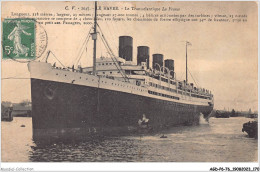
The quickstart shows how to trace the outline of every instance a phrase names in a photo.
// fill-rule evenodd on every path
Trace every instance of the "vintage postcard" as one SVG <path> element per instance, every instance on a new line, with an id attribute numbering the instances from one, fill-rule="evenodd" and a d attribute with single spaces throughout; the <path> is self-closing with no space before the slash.
<path id="1" fill-rule="evenodd" d="M 244 2 L 240 1 L 222 2 L 206 1 L 202 2 L 168 1 L 95 1 L 45 1 L 38 2 L 20 1 L 3 1 L 1 5 L 1 128 L 1 161 L 5 163 L 1 170 L 34 171 L 37 167 L 29 168 L 22 166 L 18 168 L 8 166 L 6 162 L 176 162 L 204 162 L 250 162 L 252 165 L 224 166 L 213 165 L 202 169 L 210 171 L 224 170 L 229 171 L 260 171 L 257 166 L 258 156 L 258 3 L 254 1 Z M 187 170 L 187 165 L 182 168 Z"/>

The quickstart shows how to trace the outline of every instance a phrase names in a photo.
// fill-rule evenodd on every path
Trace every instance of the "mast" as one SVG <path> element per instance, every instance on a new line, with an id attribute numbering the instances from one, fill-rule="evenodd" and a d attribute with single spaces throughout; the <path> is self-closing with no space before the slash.
<path id="1" fill-rule="evenodd" d="M 186 41 L 186 83 L 188 83 L 188 79 L 187 70 L 187 49 L 188 41 Z"/>
<path id="2" fill-rule="evenodd" d="M 92 33 L 92 39 L 94 40 L 93 53 L 93 75 L 96 75 L 96 49 L 97 33 L 96 29 L 97 23 L 97 1 L 95 1 L 95 9 L 94 24 L 94 33 Z"/>
<path id="3" fill-rule="evenodd" d="M 187 63 L 188 63 L 187 60 L 188 62 L 187 55 L 187 47 L 188 45 L 192 45 L 190 42 L 186 41 L 186 83 L 188 83 L 188 72 Z"/>

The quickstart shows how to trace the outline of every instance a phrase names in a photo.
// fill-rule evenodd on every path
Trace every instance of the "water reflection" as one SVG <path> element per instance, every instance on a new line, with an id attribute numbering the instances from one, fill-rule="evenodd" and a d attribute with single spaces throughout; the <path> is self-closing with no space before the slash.
<path id="1" fill-rule="evenodd" d="M 38 142 L 35 146 L 31 146 L 30 157 L 30 161 L 44 162 L 48 161 L 55 162 L 63 161 L 84 162 L 113 161 L 135 161 L 143 157 L 143 153 L 140 154 L 140 150 L 147 149 L 147 145 L 144 147 L 138 143 L 142 140 L 138 140 L 123 138 L 93 138 L 93 140 L 89 140 L 77 142 L 72 141 L 68 142 L 69 141 L 64 142 L 42 143 Z"/>
<path id="2" fill-rule="evenodd" d="M 32 128 L 31 118 L 15 118 L 12 123 L 2 122 L 2 161 L 7 162 L 63 162 L 67 161 L 72 162 L 248 162 L 257 161 L 257 140 L 248 138 L 246 134 L 241 132 L 242 124 L 250 119 L 238 117 L 236 118 L 221 119 L 211 118 L 209 123 L 204 122 L 196 126 L 180 126 L 156 133 L 117 137 L 94 137 L 90 139 L 81 141 L 72 139 L 64 140 L 37 140 L 32 140 Z M 159 138 L 164 134 L 168 138 Z M 21 128 L 22 123 L 26 126 Z"/>

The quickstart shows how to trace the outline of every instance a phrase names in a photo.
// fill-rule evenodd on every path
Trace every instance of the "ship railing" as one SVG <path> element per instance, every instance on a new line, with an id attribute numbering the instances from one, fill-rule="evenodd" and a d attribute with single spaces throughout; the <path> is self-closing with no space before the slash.
<path id="1" fill-rule="evenodd" d="M 173 70 L 169 70 L 167 67 L 161 66 L 157 63 L 154 64 L 159 67 L 160 70 L 158 71 L 154 69 L 152 72 L 152 74 L 149 73 L 149 76 L 154 77 L 152 78 L 159 79 L 161 83 L 161 81 L 166 82 L 167 82 L 171 85 L 175 85 L 176 84 L 171 84 L 171 81 L 177 83 L 178 86 L 176 74 Z M 171 74 L 171 72 L 173 72 L 175 77 L 173 77 L 169 74 Z M 165 81 L 162 79 L 163 77 L 167 78 L 166 81 Z M 164 72 L 164 68 L 167 72 L 167 76 Z"/>
<path id="2" fill-rule="evenodd" d="M 161 81 L 163 81 L 163 82 L 167 81 L 170 85 L 170 86 L 172 85 L 176 85 L 176 92 L 180 91 L 182 95 L 183 94 L 191 96 L 191 94 L 197 94 L 199 96 L 205 96 L 210 98 L 211 94 L 204 92 L 200 89 L 194 89 L 191 85 L 190 87 L 184 83 L 177 81 L 176 77 L 176 73 L 172 70 L 171 71 L 166 68 L 162 66 L 161 68 L 160 65 L 156 63 L 160 68 L 161 70 L 158 72 L 160 72 L 159 76 L 157 73 L 157 76 L 155 71 L 154 73 L 151 77 L 156 79 L 160 81 L 159 85 L 161 85 Z M 168 79 L 164 81 L 162 78 L 166 75 L 162 73 L 162 69 L 166 69 L 169 72 L 168 73 L 172 72 L 170 71 L 174 72 L 175 76 L 175 80 L 171 80 L 170 76 L 168 74 Z M 175 83 L 176 84 L 172 84 L 171 81 Z"/>
<path id="3" fill-rule="evenodd" d="M 63 70 L 66 71 L 71 71 L 69 70 L 71 69 L 62 67 L 52 66 L 53 69 Z"/>

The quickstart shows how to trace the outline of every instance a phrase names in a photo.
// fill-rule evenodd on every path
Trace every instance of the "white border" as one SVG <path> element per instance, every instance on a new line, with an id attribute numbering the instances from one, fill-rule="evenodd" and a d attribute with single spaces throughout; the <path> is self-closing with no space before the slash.
<path id="1" fill-rule="evenodd" d="M 252 169 L 255 167 L 259 167 L 259 163 L 176 163 L 172 162 L 166 163 L 109 163 L 111 162 L 103 163 L 94 162 L 92 163 L 75 163 L 70 163 L 3 163 L 1 168 L 12 168 L 15 172 L 17 168 L 33 168 L 34 171 L 50 171 L 48 170 L 57 171 L 114 171 L 152 171 L 205 171 L 209 171 L 213 167 L 219 168 L 220 167 L 226 168 L 227 167 L 231 169 L 234 167 L 249 167 Z"/>

